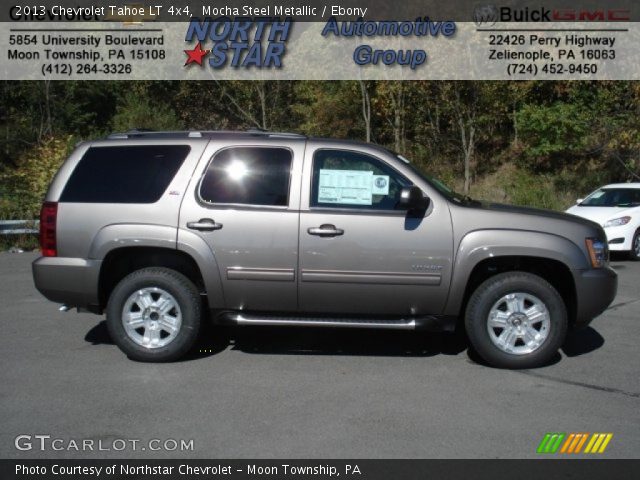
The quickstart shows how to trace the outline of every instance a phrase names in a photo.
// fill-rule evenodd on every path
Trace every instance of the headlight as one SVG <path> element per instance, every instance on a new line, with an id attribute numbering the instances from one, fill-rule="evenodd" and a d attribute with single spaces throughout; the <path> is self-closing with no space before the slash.
<path id="1" fill-rule="evenodd" d="M 585 242 L 589 256 L 590 261 L 593 268 L 599 268 L 604 267 L 607 261 L 608 251 L 606 243 L 598 239 L 594 238 L 586 238 Z"/>
<path id="2" fill-rule="evenodd" d="M 619 226 L 628 224 L 630 222 L 631 218 L 630 216 L 624 216 L 622 217 L 621 217 L 609 220 L 604 224 L 604 228 L 611 227 Z"/>

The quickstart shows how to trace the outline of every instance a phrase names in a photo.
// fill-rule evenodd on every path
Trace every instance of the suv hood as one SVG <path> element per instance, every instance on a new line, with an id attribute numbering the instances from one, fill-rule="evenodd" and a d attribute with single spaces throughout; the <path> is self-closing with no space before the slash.
<path id="1" fill-rule="evenodd" d="M 477 202 L 473 207 L 491 211 L 510 213 L 516 214 L 533 215 L 540 217 L 582 224 L 586 226 L 593 227 L 594 223 L 591 219 L 556 211 L 536 208 L 510 205 L 504 204 L 485 202 Z M 599 227 L 601 222 L 596 222 Z"/>
<path id="2" fill-rule="evenodd" d="M 565 213 L 548 210 L 486 202 L 470 201 L 463 204 L 452 204 L 451 212 L 454 229 L 457 238 L 461 239 L 470 232 L 485 230 L 521 231 L 547 234 L 564 238 L 575 244 L 586 255 L 584 244 L 586 238 L 598 238 L 602 240 L 607 239 L 604 230 L 601 225 L 590 220 Z"/>
<path id="3" fill-rule="evenodd" d="M 566 210 L 567 213 L 594 221 L 601 225 L 610 219 L 616 218 L 627 215 L 636 214 L 640 212 L 640 207 L 593 207 L 576 205 Z"/>

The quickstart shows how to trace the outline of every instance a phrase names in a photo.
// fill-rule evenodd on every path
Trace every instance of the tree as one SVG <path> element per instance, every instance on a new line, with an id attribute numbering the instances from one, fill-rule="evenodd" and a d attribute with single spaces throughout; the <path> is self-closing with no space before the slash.
<path id="1" fill-rule="evenodd" d="M 462 153 L 464 186 L 464 193 L 468 195 L 471 183 L 472 164 L 476 147 L 477 138 L 479 105 L 479 93 L 475 82 L 465 82 L 458 81 L 454 82 L 449 82 L 441 86 L 440 91 L 441 100 L 447 107 L 453 126 L 457 130 L 459 138 L 459 146 Z"/>
<path id="2" fill-rule="evenodd" d="M 125 94 L 113 118 L 113 128 L 118 131 L 125 131 L 133 129 L 168 130 L 177 130 L 183 128 L 180 120 L 174 112 L 168 105 L 158 102 L 152 103 L 148 97 L 135 92 L 130 92 Z"/>
<path id="3" fill-rule="evenodd" d="M 362 115 L 365 126 L 365 141 L 370 144 L 372 136 L 371 125 L 371 100 L 369 83 L 363 80 L 359 80 L 360 89 L 361 93 L 362 107 Z"/>
<path id="4" fill-rule="evenodd" d="M 11 218 L 28 219 L 36 218 L 46 191 L 54 175 L 68 154 L 73 145 L 72 136 L 52 137 L 42 141 L 41 145 L 24 152 L 17 161 L 19 168 L 11 169 L 0 176 L 0 185 L 4 186 L 3 202 L 0 202 L 0 215 Z M 6 199 L 10 200 L 20 199 L 17 201 L 4 203 Z"/>
<path id="5" fill-rule="evenodd" d="M 299 119 L 299 127 L 302 132 L 312 135 L 342 138 L 367 138 L 360 118 L 362 114 L 361 92 L 359 83 L 352 81 L 322 82 L 306 81 L 296 83 L 295 102 L 292 107 L 293 114 Z"/>
<path id="6" fill-rule="evenodd" d="M 405 82 L 397 82 L 386 81 L 382 82 L 378 82 L 376 101 L 376 109 L 383 118 L 390 130 L 394 150 L 400 153 L 405 153 L 406 142 L 405 119 L 406 112 L 405 109 L 406 91 Z"/>
<path id="7" fill-rule="evenodd" d="M 256 80 L 251 82 L 237 81 L 215 82 L 227 111 L 231 116 L 236 118 L 238 123 L 244 126 L 255 127 L 266 130 L 281 129 L 286 122 L 290 101 L 291 84 L 287 82 Z"/>

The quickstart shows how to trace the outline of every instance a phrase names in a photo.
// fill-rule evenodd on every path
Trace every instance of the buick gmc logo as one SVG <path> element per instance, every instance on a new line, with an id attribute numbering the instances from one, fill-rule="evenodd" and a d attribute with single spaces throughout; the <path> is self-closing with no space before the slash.
<path id="1" fill-rule="evenodd" d="M 494 5 L 479 5 L 474 8 L 473 19 L 478 27 L 487 27 L 492 26 L 499 21 L 502 22 L 550 22 L 557 21 L 602 22 L 627 21 L 631 21 L 631 14 L 629 9 L 607 8 L 592 9 L 584 8 L 567 8 L 553 9 L 542 7 L 529 8 L 497 7 Z"/>
<path id="2" fill-rule="evenodd" d="M 494 5 L 479 5 L 475 7 L 473 14 L 473 19 L 475 23 L 478 27 L 488 27 L 493 26 L 497 22 L 499 17 L 498 8 Z"/>

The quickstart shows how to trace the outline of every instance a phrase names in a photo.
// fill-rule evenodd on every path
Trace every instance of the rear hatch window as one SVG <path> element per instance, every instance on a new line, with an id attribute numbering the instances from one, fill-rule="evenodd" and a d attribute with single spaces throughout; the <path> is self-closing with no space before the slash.
<path id="1" fill-rule="evenodd" d="M 190 147 L 186 145 L 146 145 L 137 146 L 92 147 L 87 151 L 74 170 L 64 189 L 60 199 L 61 202 L 86 203 L 156 203 L 164 193 L 190 151 Z"/>

